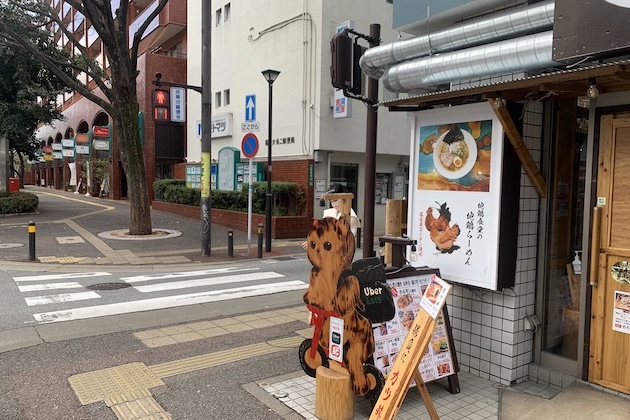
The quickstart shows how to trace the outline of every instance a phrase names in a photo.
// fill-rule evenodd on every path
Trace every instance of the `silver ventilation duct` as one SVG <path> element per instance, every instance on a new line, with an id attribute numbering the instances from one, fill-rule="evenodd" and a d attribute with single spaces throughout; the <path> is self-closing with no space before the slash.
<path id="1" fill-rule="evenodd" d="M 552 52 L 553 30 L 540 33 L 448 53 L 440 54 L 404 62 L 389 68 L 382 77 L 385 88 L 393 92 L 407 92 L 418 89 L 425 89 L 431 86 L 478 77 L 552 67 L 558 64 L 552 60 Z"/>
<path id="2" fill-rule="evenodd" d="M 395 42 L 368 49 L 360 60 L 360 66 L 367 75 L 377 78 L 381 76 L 388 67 L 400 62 L 429 55 L 435 53 L 452 51 L 473 45 L 477 45 L 525 34 L 544 31 L 552 28 L 554 17 L 554 1 L 541 4 L 539 3 L 530 7 L 500 15 L 430 34 L 407 40 Z"/>

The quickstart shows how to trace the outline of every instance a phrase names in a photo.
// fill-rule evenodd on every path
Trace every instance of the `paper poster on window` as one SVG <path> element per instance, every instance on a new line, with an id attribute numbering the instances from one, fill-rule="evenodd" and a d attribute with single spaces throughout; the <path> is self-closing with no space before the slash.
<path id="1" fill-rule="evenodd" d="M 424 294 L 435 275 L 430 274 L 421 275 L 387 280 L 387 284 L 391 287 L 397 311 L 396 315 L 391 321 L 373 325 L 375 344 L 374 360 L 376 365 L 385 375 L 389 373 L 400 351 L 407 334 L 416 316 L 421 309 L 421 302 Z M 430 342 L 419 365 L 419 370 L 425 382 L 455 374 L 453 364 L 446 327 L 440 312 L 437 316 L 437 322 Z M 412 381 L 411 386 L 416 383 Z"/>
<path id="2" fill-rule="evenodd" d="M 489 104 L 481 103 L 417 112 L 411 151 L 414 170 L 410 170 L 411 209 L 408 222 L 412 239 L 417 239 L 417 260 L 413 265 L 439 268 L 442 278 L 449 281 L 495 290 L 497 282 L 498 244 L 503 147 L 503 129 Z"/>
<path id="3" fill-rule="evenodd" d="M 613 313 L 613 330 L 628 334 L 630 334 L 630 293 L 615 290 Z"/>

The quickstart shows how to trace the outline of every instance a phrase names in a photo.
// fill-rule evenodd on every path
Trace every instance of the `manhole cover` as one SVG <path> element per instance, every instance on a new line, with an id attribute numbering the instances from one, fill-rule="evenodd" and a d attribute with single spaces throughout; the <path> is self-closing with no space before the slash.
<path id="1" fill-rule="evenodd" d="M 121 282 L 111 282 L 107 283 L 100 283 L 88 286 L 86 286 L 87 289 L 94 290 L 115 290 L 120 289 L 127 288 L 131 286 L 129 283 Z"/>

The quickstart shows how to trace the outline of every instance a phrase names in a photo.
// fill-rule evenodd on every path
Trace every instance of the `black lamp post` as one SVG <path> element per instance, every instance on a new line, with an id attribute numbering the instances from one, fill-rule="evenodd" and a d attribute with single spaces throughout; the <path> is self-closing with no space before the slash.
<path id="1" fill-rule="evenodd" d="M 272 85 L 280 73 L 279 71 L 269 69 L 261 72 L 267 81 L 269 86 L 268 121 L 268 156 L 267 179 L 266 209 L 265 238 L 265 252 L 271 252 L 271 235 L 272 213 L 272 192 L 271 188 L 272 176 Z"/>

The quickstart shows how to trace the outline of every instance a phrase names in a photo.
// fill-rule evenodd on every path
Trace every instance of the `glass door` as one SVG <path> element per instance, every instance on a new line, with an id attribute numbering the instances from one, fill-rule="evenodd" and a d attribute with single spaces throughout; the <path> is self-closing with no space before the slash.
<path id="1" fill-rule="evenodd" d="M 542 299 L 542 322 L 540 336 L 541 364 L 546 365 L 546 359 L 558 370 L 565 370 L 570 374 L 574 374 L 577 360 L 578 350 L 579 315 L 582 308 L 580 302 L 581 269 L 586 168 L 586 145 L 588 121 L 588 109 L 577 107 L 575 100 L 557 101 L 551 113 L 552 129 L 548 156 L 549 168 L 548 184 L 549 190 L 546 209 L 546 228 L 541 236 L 545 246 Z M 565 359 L 565 363 L 556 359 Z"/>

